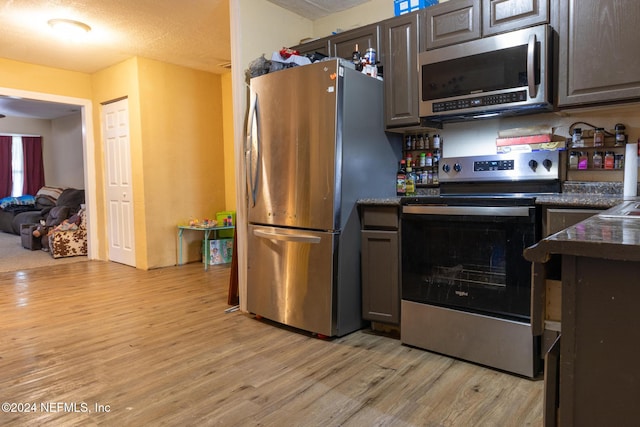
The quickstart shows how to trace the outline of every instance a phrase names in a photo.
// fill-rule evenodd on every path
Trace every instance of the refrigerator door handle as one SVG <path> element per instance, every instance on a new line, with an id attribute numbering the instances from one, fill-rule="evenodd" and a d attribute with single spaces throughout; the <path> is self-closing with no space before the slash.
<path id="1" fill-rule="evenodd" d="M 320 243 L 321 239 L 319 236 L 300 234 L 283 234 L 275 232 L 271 232 L 258 229 L 253 230 L 254 235 L 258 237 L 273 240 L 292 242 L 296 242 L 307 243 L 315 244 Z"/>
<path id="2" fill-rule="evenodd" d="M 258 157 L 260 153 L 259 128 L 258 113 L 257 115 L 258 105 L 258 98 L 257 94 L 254 90 L 250 89 L 250 102 L 249 106 L 245 145 L 245 164 L 246 168 L 248 192 L 251 196 L 252 207 L 256 205 L 257 191 L 258 167 Z"/>

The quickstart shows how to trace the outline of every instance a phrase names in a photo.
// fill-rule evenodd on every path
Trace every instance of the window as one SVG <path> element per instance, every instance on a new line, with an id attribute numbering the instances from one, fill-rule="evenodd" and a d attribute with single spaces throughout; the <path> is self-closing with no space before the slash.
<path id="1" fill-rule="evenodd" d="M 24 179 L 24 170 L 23 147 L 21 136 L 12 136 L 12 174 L 13 186 L 11 195 L 15 197 L 22 196 Z"/>

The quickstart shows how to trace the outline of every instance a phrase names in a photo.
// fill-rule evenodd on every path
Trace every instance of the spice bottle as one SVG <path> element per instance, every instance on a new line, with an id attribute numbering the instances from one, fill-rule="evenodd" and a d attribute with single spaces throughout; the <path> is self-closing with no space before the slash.
<path id="1" fill-rule="evenodd" d="M 615 153 L 611 151 L 607 151 L 605 154 L 604 161 L 604 169 L 614 169 L 615 161 L 614 154 Z"/>
<path id="2" fill-rule="evenodd" d="M 433 137 L 432 141 L 433 149 L 439 149 L 441 140 L 439 134 L 435 134 Z"/>
<path id="3" fill-rule="evenodd" d="M 624 154 L 616 154 L 614 157 L 614 169 L 623 169 L 624 167 Z"/>
<path id="4" fill-rule="evenodd" d="M 596 169 L 601 169 L 602 167 L 602 160 L 603 162 L 602 153 L 597 151 L 595 152 L 594 152 L 592 161 L 593 163 L 593 168 Z"/>
<path id="5" fill-rule="evenodd" d="M 425 166 L 428 167 L 432 167 L 433 165 L 433 158 L 431 152 L 427 153 L 425 160 Z"/>
<path id="6" fill-rule="evenodd" d="M 421 154 L 420 152 L 419 163 L 419 167 L 425 167 L 426 165 L 426 153 L 422 152 Z"/>
<path id="7" fill-rule="evenodd" d="M 615 125 L 615 146 L 624 146 L 626 143 L 627 137 L 625 133 L 626 127 L 622 124 L 619 123 Z"/>
<path id="8" fill-rule="evenodd" d="M 580 128 L 576 128 L 573 130 L 572 139 L 572 148 L 579 148 L 583 147 L 582 134 L 582 129 Z"/>
<path id="9" fill-rule="evenodd" d="M 578 159 L 578 169 L 582 170 L 586 170 L 588 167 L 588 157 L 586 153 L 584 152 L 579 152 Z"/>
<path id="10" fill-rule="evenodd" d="M 604 132 L 604 128 L 596 128 L 594 129 L 593 138 L 593 146 L 596 147 L 600 147 L 604 146 L 604 140 L 605 136 Z"/>
<path id="11" fill-rule="evenodd" d="M 569 168 L 572 169 L 577 169 L 578 167 L 579 154 L 577 151 L 573 151 L 570 153 L 569 162 Z"/>

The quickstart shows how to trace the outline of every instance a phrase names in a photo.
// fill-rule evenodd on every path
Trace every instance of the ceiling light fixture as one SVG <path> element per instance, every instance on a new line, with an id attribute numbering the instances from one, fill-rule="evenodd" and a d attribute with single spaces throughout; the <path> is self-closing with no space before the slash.
<path id="1" fill-rule="evenodd" d="M 48 24 L 52 29 L 61 34 L 68 37 L 76 37 L 84 35 L 91 31 L 91 27 L 83 22 L 67 19 L 52 19 L 48 21 Z"/>

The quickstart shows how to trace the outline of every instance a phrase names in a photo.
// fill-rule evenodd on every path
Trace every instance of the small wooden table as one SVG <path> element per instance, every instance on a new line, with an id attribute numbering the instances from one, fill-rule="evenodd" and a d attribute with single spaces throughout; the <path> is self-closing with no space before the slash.
<path id="1" fill-rule="evenodd" d="M 178 254 L 177 265 L 182 265 L 182 250 L 183 234 L 185 230 L 189 230 L 200 231 L 204 233 L 204 247 L 205 271 L 208 270 L 210 246 L 209 242 L 212 232 L 214 239 L 218 239 L 218 231 L 223 230 L 234 229 L 234 226 L 211 226 L 207 227 L 203 226 L 178 225 L 178 238 L 179 242 L 178 247 Z"/>

